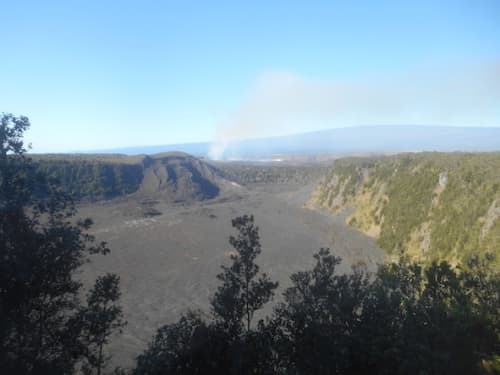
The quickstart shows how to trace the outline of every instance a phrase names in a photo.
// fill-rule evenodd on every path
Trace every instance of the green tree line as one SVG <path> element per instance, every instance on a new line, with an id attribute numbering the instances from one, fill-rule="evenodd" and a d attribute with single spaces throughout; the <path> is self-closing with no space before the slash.
<path id="1" fill-rule="evenodd" d="M 125 161 L 126 157 L 102 160 L 96 156 L 90 156 L 77 158 L 75 157 L 69 159 L 44 157 L 39 157 L 35 158 L 32 164 L 35 171 L 44 175 L 60 184 L 68 194 L 71 194 L 74 199 L 79 200 L 85 199 L 87 200 L 108 199 L 123 195 L 130 194 L 138 190 L 143 178 L 143 171 L 144 167 L 141 162 L 132 163 Z"/>
<path id="2" fill-rule="evenodd" d="M 377 242 L 387 253 L 394 255 L 404 252 L 420 260 L 446 260 L 454 264 L 460 263 L 465 267 L 468 258 L 476 254 L 496 253 L 496 270 L 500 270 L 500 161 L 500 152 L 490 153 L 424 153 L 365 158 L 348 158 L 336 161 L 315 194 L 314 203 L 336 211 L 351 207 L 355 210 L 347 222 L 366 233 L 373 226 L 378 226 Z"/>

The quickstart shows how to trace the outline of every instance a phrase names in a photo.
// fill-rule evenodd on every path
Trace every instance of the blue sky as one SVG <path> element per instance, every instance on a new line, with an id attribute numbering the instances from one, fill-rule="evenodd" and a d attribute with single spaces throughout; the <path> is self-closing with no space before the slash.
<path id="1" fill-rule="evenodd" d="M 335 127 L 384 123 L 500 126 L 500 2 L 495 0 L 453 1 L 226 1 L 20 1 L 3 2 L 0 40 L 3 52 L 0 61 L 0 111 L 27 115 L 33 124 L 26 138 L 33 144 L 35 152 L 52 152 L 213 140 L 217 138 L 273 135 Z"/>

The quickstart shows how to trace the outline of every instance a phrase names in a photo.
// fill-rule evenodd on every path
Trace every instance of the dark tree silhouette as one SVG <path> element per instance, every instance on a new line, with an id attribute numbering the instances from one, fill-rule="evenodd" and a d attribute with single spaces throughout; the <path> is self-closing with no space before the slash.
<path id="1" fill-rule="evenodd" d="M 106 254 L 109 250 L 104 243 L 94 243 L 94 238 L 86 232 L 93 222 L 89 219 L 75 221 L 76 209 L 71 199 L 42 175 L 34 172 L 22 140 L 23 133 L 30 125 L 27 117 L 16 117 L 10 114 L 2 114 L 0 124 L 0 368 L 7 374 L 67 374 L 72 372 L 85 353 L 82 338 L 85 322 L 78 318 L 83 307 L 78 297 L 83 284 L 72 277 L 91 254 Z"/>
<path id="2" fill-rule="evenodd" d="M 488 268 L 492 262 L 490 258 L 483 259 L 473 258 L 466 269 L 455 268 L 446 262 L 423 265 L 411 262 L 406 259 L 380 266 L 374 275 L 356 267 L 348 274 L 339 274 L 336 269 L 341 259 L 330 254 L 328 249 L 322 249 L 314 256 L 316 263 L 312 270 L 302 271 L 291 276 L 291 285 L 284 293 L 284 302 L 278 305 L 271 319 L 261 320 L 254 326 L 251 319 L 256 307 L 267 301 L 276 283 L 254 281 L 258 273 L 254 260 L 260 249 L 257 230 L 251 217 L 245 216 L 232 221 L 240 234 L 230 240 L 237 251 L 232 257 L 233 265 L 224 268 L 219 278 L 223 283 L 213 298 L 214 322 L 208 323 L 198 314 L 189 313 L 177 322 L 160 329 L 146 352 L 140 356 L 134 375 L 159 374 L 277 374 L 287 375 L 332 374 L 474 374 L 499 372 L 498 357 L 500 346 L 499 312 L 500 306 L 500 277 L 496 271 Z M 267 283 L 270 288 L 253 303 L 249 297 Z"/>
<path id="3" fill-rule="evenodd" d="M 200 313 L 189 312 L 176 323 L 167 325 L 159 329 L 148 348 L 138 359 L 134 375 L 173 374 L 274 374 L 271 358 L 270 331 L 264 322 L 260 321 L 256 327 L 252 327 L 252 320 L 255 312 L 271 299 L 278 284 L 269 280 L 265 274 L 259 275 L 259 268 L 255 261 L 261 250 L 258 228 L 254 225 L 253 216 L 246 215 L 233 219 L 232 223 L 238 232 L 238 236 L 231 236 L 229 241 L 236 251 L 231 257 L 232 262 L 231 266 L 222 266 L 223 272 L 217 276 L 222 283 L 212 300 L 213 321 L 207 323 Z"/>
<path id="4" fill-rule="evenodd" d="M 292 286 L 284 292 L 285 302 L 276 308 L 276 318 L 279 323 L 279 329 L 282 340 L 279 347 L 281 357 L 285 360 L 287 368 L 301 374 L 323 374 L 342 373 L 352 366 L 351 359 L 351 352 L 353 348 L 356 330 L 360 322 L 360 312 L 368 283 L 366 275 L 358 269 L 350 274 L 336 274 L 336 266 L 341 262 L 340 258 L 330 255 L 329 249 L 322 249 L 314 256 L 316 263 L 312 270 L 299 272 L 291 276 Z"/>
<path id="5" fill-rule="evenodd" d="M 137 360 L 137 365 L 133 372 L 134 375 L 186 374 L 224 374 L 229 372 L 231 359 L 228 354 L 228 348 L 225 337 L 212 326 L 206 323 L 199 312 L 191 311 L 180 318 L 176 323 L 165 325 L 158 330 L 148 348 Z"/>
<path id="6" fill-rule="evenodd" d="M 335 267 L 340 260 L 332 256 L 324 249 L 315 256 L 317 262 L 313 270 L 292 275 L 292 286 L 284 292 L 285 302 L 278 308 L 275 318 L 280 340 L 275 344 L 286 373 L 301 374 L 404 374 L 484 374 L 484 363 L 494 366 L 492 359 L 500 353 L 498 319 L 500 285 L 498 274 L 487 272 L 479 267 L 459 270 L 444 262 L 423 266 L 406 260 L 381 266 L 376 275 L 370 276 L 358 271 L 345 275 L 335 275 Z M 491 301 L 485 304 L 481 301 Z"/>
<path id="7" fill-rule="evenodd" d="M 102 371 L 109 361 L 110 356 L 105 354 L 104 347 L 109 341 L 111 334 L 115 332 L 126 324 L 122 319 L 122 312 L 121 308 L 117 303 L 120 297 L 119 282 L 119 277 L 112 274 L 107 274 L 98 278 L 94 286 L 87 296 L 87 305 L 81 308 L 77 318 L 83 327 L 81 337 L 82 344 L 85 349 L 85 361 L 82 365 L 85 374 L 89 375 L 94 374 L 101 375 Z"/>
<path id="8" fill-rule="evenodd" d="M 249 333 L 254 314 L 258 310 L 273 297 L 274 291 L 278 286 L 278 282 L 272 282 L 265 273 L 259 276 L 259 267 L 255 262 L 256 257 L 261 253 L 261 247 L 258 229 L 254 224 L 253 216 L 243 215 L 232 220 L 232 226 L 237 229 L 238 233 L 237 237 L 231 236 L 229 240 L 235 251 L 231 256 L 232 263 L 230 267 L 222 266 L 223 270 L 217 277 L 222 283 L 212 299 L 212 308 L 216 321 L 232 332 L 238 332 L 242 327 Z"/>

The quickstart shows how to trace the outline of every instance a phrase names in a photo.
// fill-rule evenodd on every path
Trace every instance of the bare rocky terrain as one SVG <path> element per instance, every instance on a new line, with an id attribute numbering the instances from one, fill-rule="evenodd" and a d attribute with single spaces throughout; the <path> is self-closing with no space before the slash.
<path id="1" fill-rule="evenodd" d="M 311 267 L 313 263 L 312 255 L 322 247 L 328 247 L 343 260 L 341 271 L 348 272 L 353 264 L 365 264 L 370 270 L 383 261 L 383 253 L 371 239 L 343 223 L 345 218 L 307 209 L 304 205 L 317 185 L 317 179 L 306 182 L 301 178 L 300 183 L 289 180 L 284 183 L 262 183 L 243 186 L 234 181 L 218 180 L 219 193 L 216 198 L 186 203 L 175 203 L 162 199 L 161 194 L 149 199 L 143 191 L 113 200 L 79 205 L 79 212 L 82 217 L 92 217 L 95 223 L 92 230 L 97 240 L 107 241 L 112 253 L 104 257 L 100 256 L 87 266 L 81 276 L 91 281 L 96 275 L 108 272 L 116 273 L 121 277 L 122 303 L 125 318 L 128 322 L 121 336 L 112 342 L 111 347 L 115 364 L 125 367 L 132 365 L 135 357 L 143 351 L 157 328 L 164 324 L 172 322 L 189 309 L 201 309 L 209 313 L 209 300 L 218 286 L 216 274 L 220 272 L 220 265 L 228 262 L 231 249 L 227 239 L 232 232 L 231 219 L 242 214 L 253 214 L 261 233 L 262 253 L 258 260 L 262 270 L 281 283 L 274 302 L 279 301 L 281 292 L 288 284 L 291 273 Z"/>

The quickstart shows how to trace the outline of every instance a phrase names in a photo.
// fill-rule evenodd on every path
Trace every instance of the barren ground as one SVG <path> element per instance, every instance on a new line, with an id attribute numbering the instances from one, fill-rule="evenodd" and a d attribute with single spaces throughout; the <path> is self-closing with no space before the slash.
<path id="1" fill-rule="evenodd" d="M 113 340 L 110 349 L 114 356 L 114 364 L 124 367 L 133 365 L 135 357 L 145 349 L 156 329 L 164 324 L 173 322 L 188 309 L 202 309 L 208 313 L 210 299 L 217 287 L 216 274 L 220 272 L 220 265 L 229 262 L 228 254 L 231 250 L 227 237 L 232 233 L 231 219 L 242 214 L 253 214 L 261 233 L 262 253 L 257 260 L 261 267 L 271 278 L 280 282 L 280 288 L 274 301 L 281 300 L 281 292 L 289 283 L 289 276 L 294 272 L 310 268 L 313 263 L 312 255 L 322 247 L 328 247 L 343 260 L 340 271 L 348 271 L 353 264 L 362 263 L 372 270 L 375 264 L 383 262 L 383 254 L 374 241 L 344 224 L 344 218 L 302 208 L 315 185 L 289 186 L 268 184 L 245 187 L 230 186 L 215 200 L 187 205 L 168 205 L 160 201 L 154 206 L 162 215 L 145 218 L 140 199 L 132 197 L 109 202 L 81 205 L 79 211 L 81 216 L 94 218 L 93 232 L 97 239 L 107 241 L 112 251 L 106 257 L 99 256 L 83 272 L 84 279 L 91 280 L 100 273 L 111 272 L 116 273 L 121 277 L 122 303 L 125 318 L 128 322 L 121 335 Z"/>

